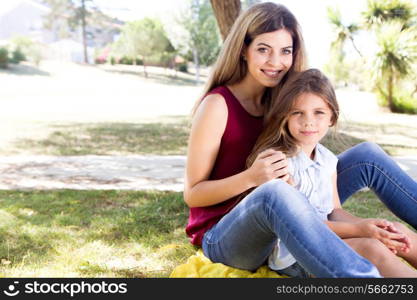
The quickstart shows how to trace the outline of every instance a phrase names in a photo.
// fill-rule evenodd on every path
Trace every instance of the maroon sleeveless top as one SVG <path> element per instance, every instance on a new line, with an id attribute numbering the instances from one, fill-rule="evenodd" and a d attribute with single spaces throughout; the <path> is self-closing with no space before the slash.
<path id="1" fill-rule="evenodd" d="M 245 170 L 246 168 L 246 160 L 263 128 L 263 116 L 256 117 L 249 114 L 226 86 L 219 86 L 207 94 L 219 94 L 223 96 L 227 105 L 228 111 L 228 117 L 226 126 L 222 137 L 220 146 L 214 166 L 208 180 L 214 180 L 221 179 L 232 176 Z M 191 239 L 191 243 L 200 247 L 204 233 L 208 230 L 215 224 L 229 211 L 237 204 L 239 195 L 234 197 L 220 203 L 211 206 L 190 208 L 189 220 L 186 229 L 187 234 Z"/>

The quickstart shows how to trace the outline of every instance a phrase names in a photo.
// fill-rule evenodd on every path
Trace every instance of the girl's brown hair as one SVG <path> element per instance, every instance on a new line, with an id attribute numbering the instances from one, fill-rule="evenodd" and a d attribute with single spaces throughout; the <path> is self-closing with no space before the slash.
<path id="1" fill-rule="evenodd" d="M 269 2 L 254 5 L 241 13 L 234 23 L 224 43 L 221 51 L 213 68 L 203 91 L 203 95 L 195 105 L 193 109 L 194 113 L 205 95 L 214 88 L 222 85 L 238 83 L 247 75 L 247 64 L 242 57 L 243 52 L 258 35 L 282 29 L 286 30 L 291 34 L 293 41 L 293 63 L 287 73 L 277 87 L 273 88 L 268 88 L 264 94 L 262 101 L 264 105 L 264 112 L 268 111 L 271 104 L 271 100 L 287 79 L 295 72 L 305 70 L 306 58 L 303 41 L 299 25 L 295 17 L 285 6 Z"/>
<path id="2" fill-rule="evenodd" d="M 323 99 L 329 106 L 332 112 L 332 126 L 336 125 L 339 114 L 339 107 L 333 87 L 330 81 L 323 73 L 316 69 L 310 69 L 294 75 L 288 80 L 279 93 L 278 98 L 274 101 L 272 106 L 265 117 L 265 127 L 262 133 L 258 138 L 252 152 L 247 159 L 247 167 L 251 166 L 259 153 L 267 149 L 272 148 L 283 152 L 288 156 L 294 155 L 297 149 L 296 141 L 291 135 L 288 128 L 288 119 L 292 108 L 295 102 L 300 95 L 306 93 L 311 93 L 316 95 Z"/>

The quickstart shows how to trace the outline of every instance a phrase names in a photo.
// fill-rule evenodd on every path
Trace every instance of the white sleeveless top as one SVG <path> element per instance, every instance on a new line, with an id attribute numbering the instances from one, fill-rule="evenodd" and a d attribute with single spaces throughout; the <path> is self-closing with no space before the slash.
<path id="1" fill-rule="evenodd" d="M 327 219 L 327 215 L 331 213 L 333 209 L 333 195 L 332 176 L 336 171 L 338 159 L 333 153 L 321 144 L 317 144 L 315 151 L 315 155 L 314 160 L 310 159 L 301 149 L 295 156 L 288 158 L 289 164 L 289 172 L 293 179 L 295 184 L 295 188 L 301 192 L 309 201 L 319 216 L 323 221 Z M 270 268 L 276 270 L 284 269 L 297 262 L 278 237 L 277 245 L 269 257 L 268 262 Z"/>

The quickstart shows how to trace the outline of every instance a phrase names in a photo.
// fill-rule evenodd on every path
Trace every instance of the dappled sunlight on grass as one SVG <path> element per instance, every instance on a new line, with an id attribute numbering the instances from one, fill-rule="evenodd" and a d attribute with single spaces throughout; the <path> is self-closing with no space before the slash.
<path id="1" fill-rule="evenodd" d="M 141 67 L 129 66 L 102 66 L 86 67 L 70 64 L 45 64 L 46 68 L 35 69 L 22 66 L 0 73 L 5 83 L 0 96 L 7 109 L 14 106 L 15 110 L 3 110 L 0 155 L 129 155 L 133 154 L 156 155 L 185 155 L 190 128 L 189 104 L 199 98 L 196 91 L 203 89 L 195 81 L 194 75 L 149 68 L 149 77 L 145 78 Z M 174 268 L 188 259 L 197 249 L 189 243 L 184 230 L 189 214 L 181 193 L 150 191 L 99 191 L 53 190 L 49 191 L 0 191 L 0 277 L 167 277 Z M 382 113 L 368 119 L 364 108 L 362 120 L 340 121 L 336 140 L 330 135 L 322 142 L 337 154 L 361 142 L 368 141 L 376 142 L 392 155 L 417 155 L 417 116 L 404 116 Z M 386 218 L 399 221 L 371 192 L 361 192 L 343 204 L 346 209 L 358 216 Z M 362 107 L 362 101 L 357 101 L 357 107 L 352 107 L 351 113 L 357 113 Z M 91 79 L 101 85 L 91 84 Z"/>
<path id="2" fill-rule="evenodd" d="M 82 191 L 63 190 L 59 191 L 38 191 L 34 192 L 0 191 L 0 203 L 3 209 L 0 213 L 4 220 L 0 229 L 0 257 L 4 263 L 0 265 L 0 274 L 4 276 L 79 277 L 167 277 L 175 266 L 185 261 L 187 257 L 195 252 L 194 247 L 189 244 L 184 232 L 188 211 L 182 199 L 182 193 L 150 191 L 146 192 L 96 191 Z"/>
<path id="3" fill-rule="evenodd" d="M 187 142 L 190 129 L 189 117 L 166 118 L 160 122 L 126 123 L 62 124 L 51 126 L 53 130 L 46 138 L 40 139 L 35 138 L 18 140 L 15 144 L 16 151 L 30 151 L 35 154 L 66 155 L 86 155 L 90 154 L 103 155 L 118 155 L 137 154 L 186 155 Z M 354 122 L 341 122 L 334 135 L 332 131 L 322 142 L 333 151 L 339 153 L 359 143 L 366 141 L 376 142 L 391 155 L 417 155 L 417 127 L 412 124 L 408 126 L 396 124 L 373 124 Z"/>
<path id="4" fill-rule="evenodd" d="M 340 132 L 353 138 L 360 139 L 364 141 L 371 141 L 379 144 L 387 152 L 392 155 L 417 155 L 417 116 L 415 116 L 415 123 L 405 124 L 384 123 L 384 119 L 381 119 L 381 123 L 351 122 L 343 122 L 340 127 Z"/>
<path id="5" fill-rule="evenodd" d="M 38 69 L 49 76 L 34 76 L 28 65 L 15 66 L 20 73 L 16 75 L 11 70 L 0 74 L 5 85 L 0 92 L 0 97 L 5 109 L 0 112 L 1 117 L 0 154 L 6 155 L 25 154 L 76 155 L 93 154 L 105 155 L 142 154 L 185 154 L 190 126 L 189 114 L 193 104 L 201 95 L 203 84 L 195 85 L 195 75 L 154 67 L 148 67 L 149 77 L 145 79 L 142 66 L 114 65 L 87 66 L 74 64 L 45 61 Z M 373 94 L 347 90 L 337 90 L 341 106 L 340 131 L 348 140 L 347 144 L 351 145 L 359 140 L 377 142 L 388 152 L 394 155 L 417 155 L 417 115 L 392 114 L 380 109 Z M 209 69 L 202 70 L 202 81 L 206 81 Z M 169 115 L 180 115 L 180 117 L 166 120 Z M 145 121 L 146 118 L 155 118 L 152 122 Z M 345 146 L 336 146 L 337 150 Z M 98 84 L 92 84 L 91 79 Z"/>
<path id="6" fill-rule="evenodd" d="M 123 191 L 84 191 L 63 190 L 59 191 L 36 191 L 30 192 L 8 191 L 0 191 L 0 203 L 3 208 L 0 212 L 3 221 L 0 227 L 0 275 L 6 277 L 167 277 L 175 267 L 185 262 L 197 249 L 189 243 L 184 231 L 188 215 L 188 209 L 183 202 L 181 193 L 149 191 L 141 192 Z M 399 221 L 375 196 L 372 192 L 361 192 L 349 199 L 344 205 L 347 210 L 360 217 L 376 217 Z M 62 216 L 68 216 L 63 222 Z"/>
<path id="7" fill-rule="evenodd" d="M 55 123 L 49 125 L 49 134 L 45 136 L 18 139 L 14 142 L 13 147 L 5 152 L 0 150 L 5 154 L 14 153 L 22 153 L 58 155 L 118 155 L 141 154 L 168 155 L 185 155 L 191 125 L 189 116 L 167 116 L 134 123 L 130 122 L 110 123 Z M 382 118 L 380 123 L 355 122 L 351 121 L 340 121 L 334 135 L 333 128 L 323 142 L 328 147 L 335 153 L 339 153 L 361 142 L 370 141 L 377 143 L 387 152 L 392 155 L 417 155 L 417 128 L 413 120 L 417 123 L 417 116 L 409 117 L 410 123 L 405 122 L 401 124 L 385 123 Z"/>
<path id="8" fill-rule="evenodd" d="M 186 116 L 169 121 L 156 122 L 150 123 L 105 123 L 61 125 L 51 126 L 54 130 L 44 139 L 39 140 L 35 138 L 27 139 L 21 139 L 16 142 L 14 147 L 23 151 L 30 149 L 32 153 L 40 154 L 61 155 L 78 155 L 95 154 L 99 155 L 132 154 L 158 154 L 163 155 L 184 154 L 186 150 L 186 146 L 189 132 L 189 124 Z"/>

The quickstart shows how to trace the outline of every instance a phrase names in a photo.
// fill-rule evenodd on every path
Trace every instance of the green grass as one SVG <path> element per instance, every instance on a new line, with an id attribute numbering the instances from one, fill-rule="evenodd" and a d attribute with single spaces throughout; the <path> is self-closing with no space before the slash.
<path id="1" fill-rule="evenodd" d="M 22 153 L 56 155 L 116 155 L 139 154 L 172 155 L 185 155 L 190 128 L 190 119 L 184 115 L 151 121 L 145 121 L 134 123 L 105 123 L 53 124 L 49 125 L 50 134 L 43 138 L 32 138 L 20 139 L 15 142 L 12 148 L 0 150 L 1 154 L 17 154 Z M 339 153 L 361 142 L 370 140 L 378 143 L 389 155 L 417 155 L 417 132 L 414 125 L 406 126 L 391 124 L 372 125 L 365 123 L 341 123 L 336 135 L 329 134 L 322 143 L 328 147 L 335 153 Z"/>
<path id="2" fill-rule="evenodd" d="M 176 266 L 186 261 L 197 250 L 189 242 L 184 231 L 188 216 L 188 210 L 183 201 L 181 193 L 150 191 L 92 191 L 59 190 L 55 191 L 0 191 L 0 276 L 9 277 L 167 277 Z M 29 130 L 28 138 L 13 138 L 14 143 L 0 149 L 0 154 L 100 155 L 152 154 L 169 155 L 185 155 L 190 126 L 188 117 L 180 116 L 161 119 L 132 122 L 97 123 L 93 120 L 89 123 L 46 123 L 38 124 Z M 417 131 L 414 118 L 407 124 L 395 124 L 382 119 L 378 124 L 362 122 L 340 123 L 340 140 L 325 139 L 324 144 L 337 154 L 362 141 L 373 141 L 378 143 L 389 153 L 394 155 L 417 154 Z M 362 192 L 347 201 L 344 207 L 357 216 L 384 218 L 398 221 L 371 192 Z M 195 86 L 194 76 L 187 74 L 166 74 L 162 71 L 151 75 L 145 80 L 154 84 L 188 87 Z M 144 81 L 142 69 L 118 66 L 104 69 L 108 75 L 117 74 L 124 77 L 128 82 L 123 88 L 139 85 Z M 56 76 L 54 72 L 39 71 L 24 65 L 5 72 L 24 80 L 29 75 L 39 75 L 45 78 Z M 29 95 L 43 95 L 35 86 Z M 104 76 L 101 80 L 113 83 L 116 78 Z M 16 94 L 11 89 L 4 99 Z M 68 86 L 67 80 L 63 80 L 63 88 Z M 85 95 L 90 90 L 81 90 Z M 134 88 L 129 94 L 136 94 Z"/>
<path id="3" fill-rule="evenodd" d="M 188 216 L 188 209 L 183 201 L 181 193 L 175 192 L 143 191 L 91 191 L 57 190 L 55 191 L 0 191 L 0 214 L 2 221 L 0 225 L 0 276 L 7 277 L 135 277 L 139 278 L 160 277 L 168 277 L 174 267 L 186 261 L 197 250 L 189 242 L 184 231 Z M 376 198 L 371 192 L 361 192 L 346 203 L 345 208 L 357 215 L 364 217 L 379 217 L 398 221 Z"/>
<path id="4" fill-rule="evenodd" d="M 377 124 L 367 123 L 365 121 L 361 122 L 342 122 L 339 127 L 339 132 L 342 136 L 342 141 L 346 140 L 347 144 L 355 144 L 362 141 L 371 141 L 375 142 L 383 148 L 389 155 L 417 155 L 417 128 L 416 126 L 417 118 L 413 118 L 410 123 L 398 124 L 387 122 L 381 119 L 381 123 Z"/>
<path id="5" fill-rule="evenodd" d="M 0 275 L 4 277 L 126 277 L 167 277 L 175 266 L 185 261 L 188 256 L 195 252 L 194 247 L 189 244 L 184 232 L 188 211 L 182 199 L 181 193 L 171 192 L 146 191 L 142 192 L 132 191 L 86 191 L 61 190 L 57 191 L 0 191 L 0 213 L 2 220 L 0 227 Z"/>
<path id="6" fill-rule="evenodd" d="M 347 200 L 342 207 L 351 213 L 356 216 L 364 218 L 383 218 L 392 221 L 396 221 L 404 223 L 398 218 L 389 210 L 386 207 L 382 202 L 378 200 L 374 193 L 370 191 L 360 192 Z"/>
<path id="7" fill-rule="evenodd" d="M 152 122 L 134 123 L 124 123 L 60 124 L 51 125 L 52 131 L 46 138 L 40 139 L 33 138 L 29 139 L 19 139 L 15 144 L 16 151 L 23 150 L 29 150 L 34 154 L 63 155 L 89 155 L 87 154 L 104 155 L 148 154 L 163 155 L 179 155 L 185 153 L 189 131 L 189 123 L 187 117 L 172 117 L 166 120 L 161 120 Z"/>

